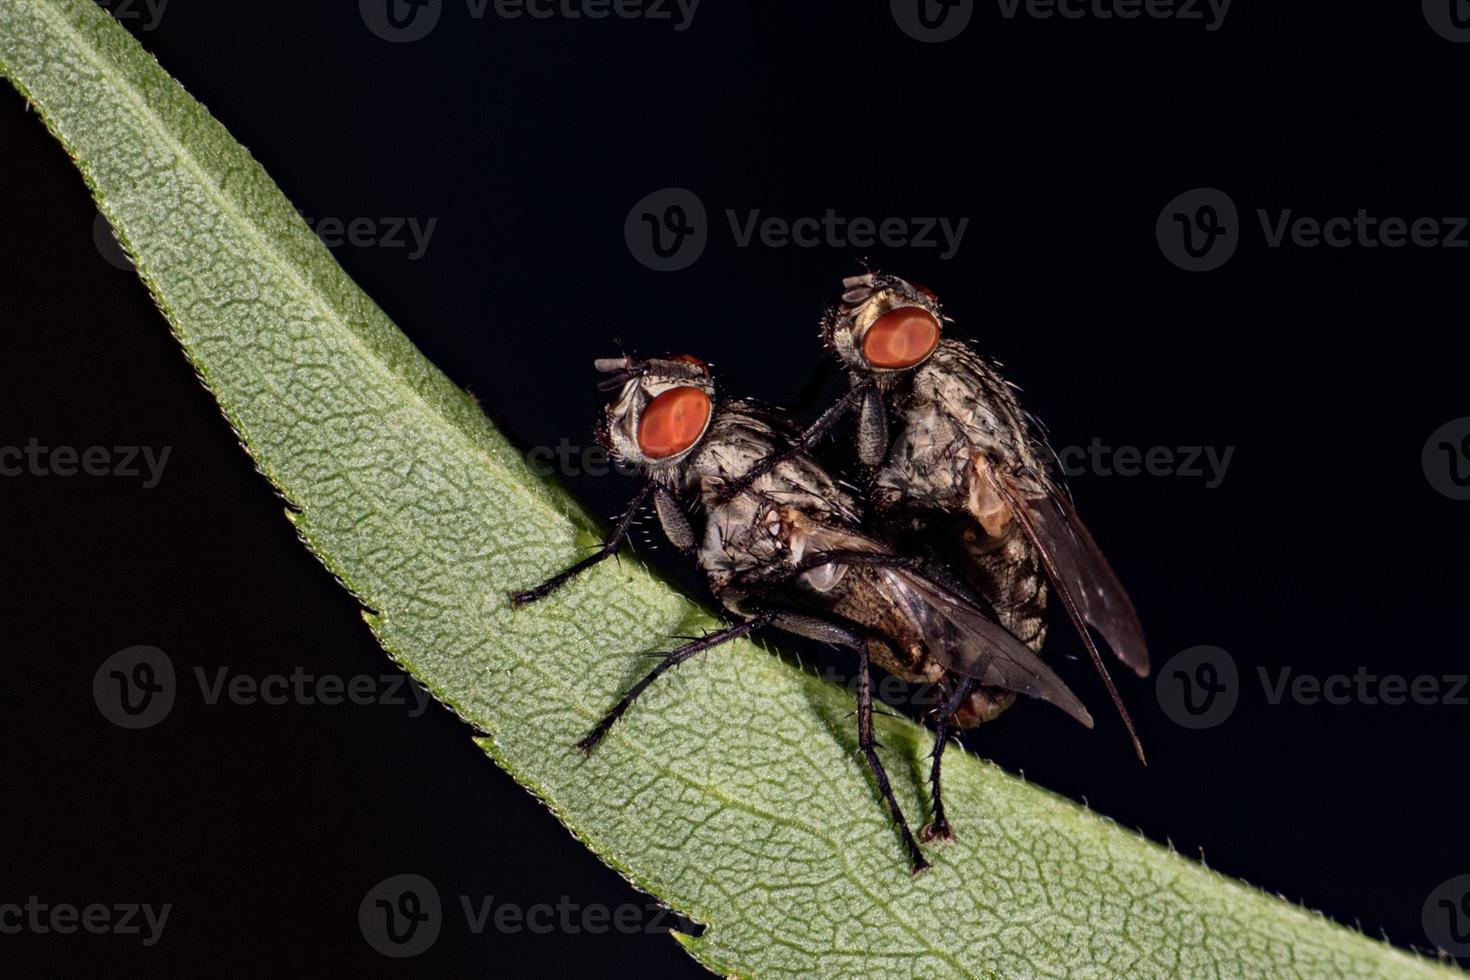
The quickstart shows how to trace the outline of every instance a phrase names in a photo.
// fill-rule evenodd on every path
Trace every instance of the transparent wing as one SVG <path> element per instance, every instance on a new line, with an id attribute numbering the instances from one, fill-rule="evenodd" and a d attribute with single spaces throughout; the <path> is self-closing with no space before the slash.
<path id="1" fill-rule="evenodd" d="M 1126 728 L 1140 761 L 1146 762 L 1144 751 L 1130 716 L 1087 627 L 1090 623 L 1104 638 L 1117 656 L 1140 676 L 1149 674 L 1149 661 L 1138 617 L 1126 593 L 1070 504 L 1051 491 L 1040 497 L 1027 497 L 1007 475 L 990 470 L 990 482 L 1038 550 L 1043 566 L 1085 647 Z"/>
<path id="2" fill-rule="evenodd" d="M 1094 721 L 1085 707 L 1061 679 L 1037 655 L 979 609 L 914 572 L 900 569 L 883 569 L 896 605 L 920 626 L 931 654 L 949 670 L 974 677 L 979 683 L 1011 691 L 1052 704 L 1091 729 Z"/>
<path id="3" fill-rule="evenodd" d="M 824 555 L 850 555 L 849 564 L 839 559 L 804 573 L 808 585 L 822 592 L 833 588 L 852 570 L 847 564 L 867 566 L 887 604 L 912 626 L 927 652 L 948 670 L 974 677 L 980 684 L 1001 688 L 1053 704 L 1087 727 L 1092 727 L 1092 716 L 1062 680 L 1033 652 L 979 608 L 908 565 L 911 561 L 895 554 L 888 546 L 848 526 L 799 518 L 791 536 L 795 561 L 818 560 Z"/>
<path id="4" fill-rule="evenodd" d="M 1006 475 L 992 471 L 991 481 L 1019 519 L 1027 535 L 1040 552 L 1044 566 L 1054 587 L 1061 593 L 1063 604 L 1099 633 L 1118 658 L 1141 678 L 1149 675 L 1150 663 L 1142 626 L 1131 600 L 1070 502 L 1053 491 L 1039 498 L 1025 496 Z M 1085 626 L 1074 617 L 1074 623 L 1087 641 Z"/>

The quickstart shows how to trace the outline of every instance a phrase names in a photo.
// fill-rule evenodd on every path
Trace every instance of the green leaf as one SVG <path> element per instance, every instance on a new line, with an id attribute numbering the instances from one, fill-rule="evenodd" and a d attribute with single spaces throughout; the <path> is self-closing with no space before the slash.
<path id="1" fill-rule="evenodd" d="M 713 621 L 633 562 L 607 563 L 544 605 L 513 613 L 505 594 L 563 566 L 593 540 L 597 525 L 556 487 L 537 479 L 467 397 L 434 368 L 348 278 L 251 156 L 115 23 L 88 0 L 0 0 L 0 66 L 72 155 L 186 351 L 262 471 L 293 506 L 290 517 L 309 546 L 373 613 L 366 618 L 386 649 L 449 706 L 490 734 L 481 744 L 594 851 L 638 885 L 709 928 L 681 943 L 712 970 L 741 975 L 1432 976 L 1451 972 L 1216 874 L 1082 808 L 956 751 L 946 776 L 959 841 L 931 852 L 936 867 L 913 878 L 856 749 L 851 697 L 745 642 L 687 664 L 645 696 L 591 760 L 571 748 L 648 664 L 640 652 Z M 921 780 L 932 738 L 908 721 L 881 720 L 886 759 L 908 814 L 926 812 Z"/>

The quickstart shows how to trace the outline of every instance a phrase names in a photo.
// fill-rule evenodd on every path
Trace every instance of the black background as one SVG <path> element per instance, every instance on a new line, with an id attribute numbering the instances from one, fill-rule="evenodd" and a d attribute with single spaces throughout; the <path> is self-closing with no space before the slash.
<path id="1" fill-rule="evenodd" d="M 1470 870 L 1464 763 L 1469 707 L 1268 704 L 1256 667 L 1311 673 L 1463 674 L 1470 506 L 1434 491 L 1419 462 L 1428 434 L 1466 409 L 1462 249 L 1268 248 L 1254 211 L 1413 217 L 1466 215 L 1460 92 L 1470 51 L 1434 34 L 1415 3 L 1380 9 L 1236 2 L 1219 31 L 1177 20 L 1007 20 L 985 3 L 957 41 L 921 45 L 898 30 L 887 5 L 703 4 L 686 32 L 662 22 L 473 19 L 453 0 L 428 38 L 394 46 L 372 34 L 352 4 L 174 4 L 151 30 L 141 4 L 123 22 L 257 157 L 307 216 L 438 218 L 427 249 L 337 246 L 336 257 L 442 370 L 469 388 L 522 446 L 586 445 L 599 402 L 589 361 L 625 345 L 646 353 L 685 349 L 715 362 L 723 389 L 816 409 L 816 316 L 861 258 L 935 287 L 964 335 L 1004 362 L 1058 445 L 1236 447 L 1220 487 L 1186 477 L 1081 475 L 1070 482 L 1082 510 L 1141 609 L 1157 664 L 1195 644 L 1223 646 L 1241 667 L 1241 705 L 1224 725 L 1194 733 L 1168 721 L 1149 682 L 1119 677 L 1151 757 L 1139 768 L 1072 635 L 1057 628 L 1048 646 L 1100 720 L 1092 734 L 1030 706 L 967 738 L 974 750 L 1227 872 L 1403 944 L 1425 944 L 1420 907 L 1438 882 Z M 133 275 L 105 262 L 93 240 L 94 209 L 75 170 L 16 94 L 0 94 L 1 444 L 172 446 L 163 481 L 23 476 L 0 479 L 5 564 L 0 901 L 173 903 L 161 943 L 87 935 L 0 936 L 7 965 L 103 962 L 162 970 L 406 970 L 701 975 L 670 939 L 654 935 L 472 935 L 452 924 L 418 961 L 393 963 L 368 949 L 355 924 L 358 900 L 387 874 L 423 873 L 453 907 L 461 893 L 524 904 L 644 902 L 470 744 L 468 730 L 436 706 L 417 719 L 405 707 L 204 705 L 191 679 L 194 666 L 245 673 L 391 674 L 351 600 L 301 546 Z M 724 211 L 794 217 L 969 217 L 958 255 L 945 262 L 934 248 L 736 247 Z M 174 712 L 154 729 L 126 732 L 103 720 L 91 698 L 91 677 L 106 655 L 137 643 L 164 648 L 187 680 Z M 624 217 L 641 196 L 670 185 L 694 189 L 710 212 L 710 246 L 688 270 L 660 274 L 638 264 L 623 241 Z M 1242 244 L 1223 269 L 1187 274 L 1164 260 L 1153 227 L 1166 201 L 1199 185 L 1223 188 L 1241 211 Z M 625 478 L 565 475 L 574 492 L 610 517 L 631 488 Z"/>

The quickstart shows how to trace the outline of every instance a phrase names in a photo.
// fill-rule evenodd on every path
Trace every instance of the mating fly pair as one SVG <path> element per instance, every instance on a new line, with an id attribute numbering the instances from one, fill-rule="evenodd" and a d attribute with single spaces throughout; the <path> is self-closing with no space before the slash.
<path id="1" fill-rule="evenodd" d="M 660 674 L 717 645 L 768 626 L 850 649 L 858 656 L 858 743 L 903 839 L 915 872 L 928 866 L 892 791 L 874 742 L 870 666 L 875 664 L 908 681 L 933 683 L 942 693 L 931 774 L 933 818 L 922 833 L 926 840 L 951 836 L 943 805 L 940 766 L 949 731 L 995 718 L 1020 694 L 1049 702 L 1091 728 L 1092 717 L 1061 679 L 1037 656 L 1044 633 L 1045 573 L 1085 637 L 1091 622 L 1131 667 L 1146 673 L 1147 657 L 1132 607 L 1074 513 L 1046 477 L 1037 446 L 1008 386 L 968 347 L 939 339 L 941 316 L 933 296 L 896 279 L 868 275 L 848 282 L 842 305 L 829 312 L 823 332 L 853 373 L 852 391 L 803 433 L 774 412 L 747 400 L 717 399 L 709 368 L 694 358 L 598 360 L 596 367 L 611 376 L 598 387 L 617 392 L 598 431 L 604 446 L 647 478 L 624 516 L 598 551 L 535 588 L 512 596 L 516 607 L 543 597 L 583 570 L 618 552 L 639 509 L 651 501 L 668 540 L 696 561 L 733 624 L 668 652 L 577 746 L 588 753 Z M 846 412 L 858 413 L 859 458 L 874 469 L 872 518 L 811 453 L 817 440 Z M 697 535 L 684 506 L 702 504 L 703 528 Z M 1088 637 L 1095 665 L 1108 676 Z"/>

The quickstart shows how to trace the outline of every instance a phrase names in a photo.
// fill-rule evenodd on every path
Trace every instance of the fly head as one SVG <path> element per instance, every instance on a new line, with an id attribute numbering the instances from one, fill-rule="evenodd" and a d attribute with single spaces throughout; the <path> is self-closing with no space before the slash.
<path id="1" fill-rule="evenodd" d="M 598 385 L 601 391 L 618 391 L 617 397 L 606 407 L 598 432 L 598 440 L 618 459 L 638 467 L 653 477 L 677 471 L 707 434 L 714 410 L 714 384 L 707 364 L 687 354 L 665 358 L 636 359 L 627 357 L 597 359 L 594 367 L 610 376 Z"/>
<path id="2" fill-rule="evenodd" d="M 880 378 L 911 370 L 923 364 L 933 353 L 941 340 L 943 316 L 938 299 L 931 290 L 879 272 L 844 279 L 844 292 L 838 305 L 829 309 L 823 318 L 822 337 L 855 376 Z"/>

